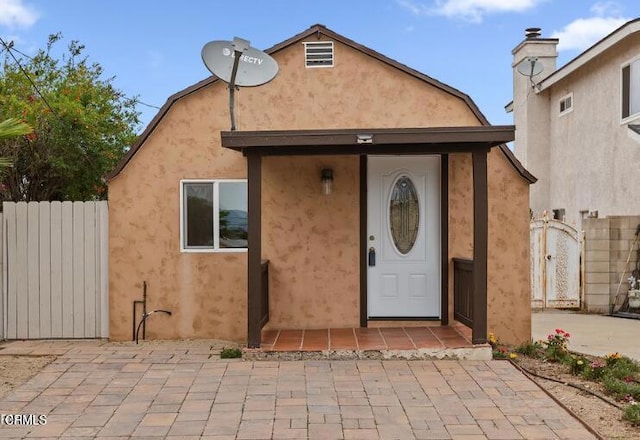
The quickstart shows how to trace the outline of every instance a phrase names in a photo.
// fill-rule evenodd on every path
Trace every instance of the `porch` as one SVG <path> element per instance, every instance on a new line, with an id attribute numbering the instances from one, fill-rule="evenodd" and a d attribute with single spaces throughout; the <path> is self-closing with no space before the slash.
<path id="1" fill-rule="evenodd" d="M 407 350 L 469 348 L 473 347 L 471 340 L 471 329 L 459 323 L 449 326 L 383 327 L 331 328 L 327 329 L 301 329 L 263 330 L 261 350 L 266 352 L 309 351 L 332 351 Z"/>
<path id="2" fill-rule="evenodd" d="M 395 333 L 388 330 L 368 329 L 368 320 L 379 315 L 368 313 L 368 268 L 376 265 L 375 254 L 371 259 L 371 247 L 367 244 L 375 238 L 367 233 L 367 160 L 370 155 L 395 156 L 431 155 L 440 157 L 440 181 L 439 234 L 435 247 L 438 254 L 434 259 L 441 282 L 439 287 L 430 291 L 439 297 L 438 310 L 434 313 L 415 315 L 421 318 L 432 318 L 440 323 L 444 332 L 449 332 L 451 345 L 486 345 L 487 331 L 487 244 L 488 220 L 487 156 L 492 147 L 510 141 L 513 136 L 513 127 L 459 127 L 408 129 L 288 131 L 282 132 L 222 132 L 222 146 L 241 152 L 247 157 L 248 185 L 248 297 L 247 305 L 248 347 L 276 350 L 280 347 L 296 350 L 316 346 L 332 350 L 332 330 L 312 331 L 294 330 L 276 334 L 263 332 L 262 328 L 269 320 L 269 264 L 263 258 L 273 259 L 271 252 L 262 253 L 262 172 L 263 156 L 359 156 L 359 187 L 354 204 L 359 204 L 359 242 L 353 247 L 359 249 L 359 270 L 352 268 L 349 273 L 359 276 L 359 301 L 360 327 L 338 331 L 334 336 L 345 334 L 341 343 L 361 351 L 359 334 L 364 344 L 377 344 L 379 350 L 421 350 L 423 344 L 440 345 L 439 349 L 449 349 L 432 329 L 423 330 L 416 342 L 404 328 L 396 326 Z M 448 326 L 460 305 L 453 293 L 453 268 L 449 245 L 449 154 L 469 154 L 472 211 L 469 216 L 473 227 L 470 233 L 472 260 L 466 281 L 468 294 L 473 293 L 464 305 L 468 314 L 475 319 L 465 322 L 470 328 L 471 337 L 466 339 L 456 330 Z M 397 319 L 407 315 L 392 313 L 382 318 Z M 334 256 L 327 253 L 324 257 L 327 262 Z M 291 327 L 299 327 L 306 325 L 301 321 Z M 306 179 L 299 187 L 308 188 Z M 288 273 L 295 273 L 296 267 L 290 267 Z M 385 333 L 391 343 L 389 347 Z"/>

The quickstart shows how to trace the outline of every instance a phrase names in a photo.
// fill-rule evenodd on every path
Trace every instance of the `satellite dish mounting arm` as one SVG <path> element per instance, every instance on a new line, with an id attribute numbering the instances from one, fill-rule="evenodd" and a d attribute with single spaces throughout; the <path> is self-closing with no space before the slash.
<path id="1" fill-rule="evenodd" d="M 246 40 L 236 37 L 235 36 L 233 41 L 234 53 L 234 59 L 229 86 L 229 107 L 231 123 L 230 131 L 235 131 L 236 129 L 234 108 L 235 96 L 235 83 L 239 62 L 242 55 L 249 47 L 250 42 Z"/>

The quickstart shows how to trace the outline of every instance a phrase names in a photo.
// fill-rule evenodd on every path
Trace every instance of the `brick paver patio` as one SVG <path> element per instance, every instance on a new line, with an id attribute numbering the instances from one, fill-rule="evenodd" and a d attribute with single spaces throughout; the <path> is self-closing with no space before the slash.
<path id="1" fill-rule="evenodd" d="M 0 354 L 19 353 L 57 353 L 58 359 L 0 401 L 0 414 L 47 414 L 47 424 L 40 426 L 0 426 L 0 438 L 39 437 L 112 438 L 147 437 L 233 439 L 530 439 L 584 439 L 595 438 L 580 423 L 506 361 L 391 360 L 317 361 L 263 361 L 221 360 L 206 342 L 199 345 L 163 344 L 118 344 L 91 342 L 60 343 L 44 341 L 6 344 Z"/>

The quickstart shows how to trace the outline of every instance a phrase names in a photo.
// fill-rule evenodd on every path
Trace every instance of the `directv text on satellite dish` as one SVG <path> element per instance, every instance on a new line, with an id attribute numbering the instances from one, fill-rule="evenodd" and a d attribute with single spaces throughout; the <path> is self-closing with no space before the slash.
<path id="1" fill-rule="evenodd" d="M 238 61 L 242 61 L 238 67 L 234 85 L 241 87 L 251 87 L 261 85 L 270 81 L 275 77 L 279 70 L 277 62 L 274 59 L 264 52 L 249 46 L 239 56 Z M 230 82 L 233 69 L 235 54 L 234 43 L 229 41 L 213 41 L 206 44 L 202 50 L 202 58 L 205 64 L 210 71 L 219 78 L 226 82 Z"/>
<path id="2" fill-rule="evenodd" d="M 252 64 L 256 64 L 261 65 L 264 61 L 263 59 L 255 57 L 251 57 L 244 54 L 240 56 L 240 61 L 241 61 Z M 231 56 L 231 58 L 235 58 L 235 52 L 227 48 L 223 48 L 222 52 L 224 56 Z"/>

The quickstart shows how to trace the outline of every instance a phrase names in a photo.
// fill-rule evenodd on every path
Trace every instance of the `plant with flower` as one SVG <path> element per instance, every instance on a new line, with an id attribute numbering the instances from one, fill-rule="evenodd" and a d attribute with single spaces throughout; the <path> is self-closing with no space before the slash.
<path id="1" fill-rule="evenodd" d="M 615 365 L 622 357 L 621 353 L 616 352 L 615 353 L 611 353 L 605 356 L 605 362 L 608 367 L 611 367 Z"/>
<path id="2" fill-rule="evenodd" d="M 606 363 L 603 361 L 598 359 L 591 362 L 585 370 L 584 375 L 587 378 L 593 380 L 597 380 L 601 379 L 604 373 L 606 368 Z"/>
<path id="3" fill-rule="evenodd" d="M 546 346 L 546 358 L 551 361 L 556 362 L 560 362 L 565 360 L 568 354 L 568 345 L 570 334 L 559 328 L 557 328 L 554 333 L 549 334 L 546 341 L 543 342 Z"/>
<path id="4" fill-rule="evenodd" d="M 586 366 L 586 362 L 584 358 L 580 356 L 575 355 L 571 355 L 568 359 L 568 363 L 571 370 L 571 374 L 576 375 L 583 373 Z"/>

